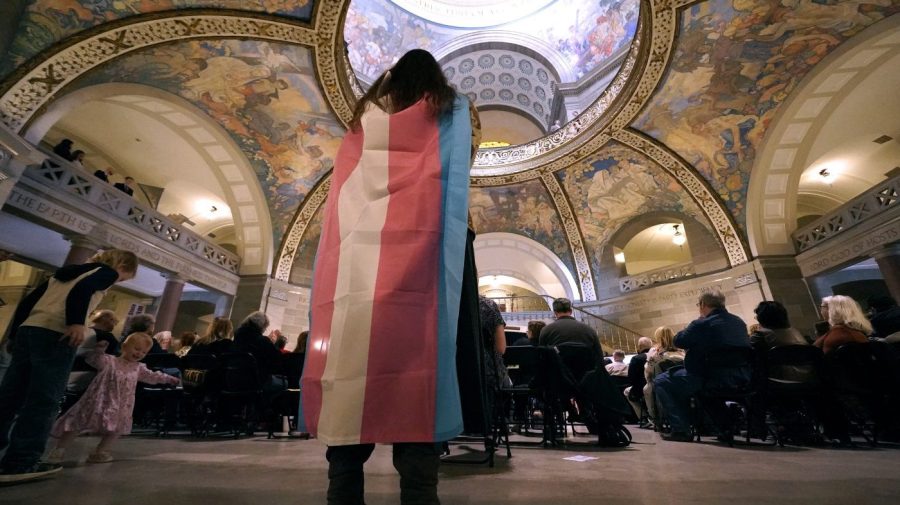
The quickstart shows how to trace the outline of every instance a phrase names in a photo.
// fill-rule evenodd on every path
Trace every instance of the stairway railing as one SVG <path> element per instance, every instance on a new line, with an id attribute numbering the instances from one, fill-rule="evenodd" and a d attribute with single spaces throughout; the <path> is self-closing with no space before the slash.
<path id="1" fill-rule="evenodd" d="M 631 329 L 627 328 L 607 319 L 577 307 L 573 307 L 573 317 L 594 329 L 597 333 L 606 353 L 619 348 L 627 353 L 636 353 L 638 349 L 637 342 L 643 335 Z M 553 297 L 544 295 L 540 296 L 526 296 L 490 297 L 500 308 L 506 318 L 508 313 L 510 319 L 517 320 L 516 314 L 527 313 L 531 319 L 536 320 L 552 321 L 554 316 L 551 308 Z"/>

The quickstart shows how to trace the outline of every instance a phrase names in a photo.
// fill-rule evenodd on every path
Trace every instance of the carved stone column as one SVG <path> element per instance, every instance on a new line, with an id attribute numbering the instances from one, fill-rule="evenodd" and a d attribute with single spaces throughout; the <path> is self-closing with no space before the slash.
<path id="1" fill-rule="evenodd" d="M 760 285 L 764 299 L 777 301 L 783 304 L 787 310 L 790 317 L 791 326 L 806 334 L 812 334 L 815 323 L 819 318 L 818 311 L 818 300 L 813 300 L 813 295 L 804 279 L 796 260 L 793 256 L 763 256 L 753 261 L 754 268 L 761 283 Z M 748 320 L 748 324 L 754 321 Z"/>
<path id="2" fill-rule="evenodd" d="M 887 245 L 872 254 L 881 272 L 883 278 L 892 297 L 900 303 L 900 242 Z"/>
<path id="3" fill-rule="evenodd" d="M 101 248 L 98 244 L 85 237 L 76 235 L 67 237 L 71 244 L 69 252 L 62 266 L 83 264 L 97 252 Z"/>
<path id="4" fill-rule="evenodd" d="M 260 310 L 266 310 L 266 300 L 268 296 L 269 284 L 270 279 L 268 275 L 263 274 L 261 275 L 241 275 L 237 291 L 232 303 L 231 320 L 236 328 L 243 318 L 245 318 L 249 313 Z"/>
<path id="5" fill-rule="evenodd" d="M 164 273 L 163 276 L 166 280 L 165 288 L 159 301 L 157 310 L 155 332 L 168 331 L 172 331 L 181 299 L 186 279 L 175 273 Z"/>

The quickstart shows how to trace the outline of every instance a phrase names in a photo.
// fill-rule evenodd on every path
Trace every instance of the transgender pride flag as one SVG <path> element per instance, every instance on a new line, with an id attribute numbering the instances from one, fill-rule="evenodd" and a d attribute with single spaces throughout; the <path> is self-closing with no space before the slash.
<path id="1" fill-rule="evenodd" d="M 447 440 L 462 432 L 462 422 L 455 360 L 457 323 L 466 239 L 471 135 L 468 100 L 458 95 L 453 110 L 435 120 L 424 101 L 391 115 L 374 106 L 362 117 L 360 130 L 347 132 L 336 159 L 314 271 L 311 310 L 311 324 L 303 376 L 301 416 L 308 431 L 331 446 L 365 443 L 425 442 Z"/>

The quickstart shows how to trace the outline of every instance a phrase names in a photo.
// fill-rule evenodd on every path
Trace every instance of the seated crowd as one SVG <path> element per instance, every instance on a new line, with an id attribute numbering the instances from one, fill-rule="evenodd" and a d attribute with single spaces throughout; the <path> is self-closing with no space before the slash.
<path id="1" fill-rule="evenodd" d="M 302 358 L 288 362 L 282 358 L 287 340 L 277 329 L 265 336 L 269 321 L 263 312 L 254 312 L 247 316 L 234 332 L 230 319 L 223 317 L 214 318 L 201 338 L 193 332 L 183 332 L 180 337 L 174 339 L 169 331 L 154 333 L 155 319 L 151 314 L 134 315 L 128 322 L 123 337 L 138 334 L 154 335 L 148 341 L 150 347 L 141 360 L 151 369 L 179 378 L 186 367 L 193 367 L 197 357 L 212 357 L 212 369 L 204 369 L 200 375 L 211 382 L 216 369 L 222 367 L 224 359 L 230 356 L 251 356 L 253 372 L 259 385 L 259 399 L 255 422 L 262 419 L 261 412 L 270 407 L 274 398 L 288 388 L 287 375 L 298 377 L 301 370 L 286 370 L 288 364 L 301 366 Z M 118 323 L 115 314 L 108 310 L 99 310 L 91 318 L 92 325 L 84 344 L 76 350 L 77 359 L 70 375 L 62 412 L 75 405 L 88 388 L 97 372 L 82 356 L 90 356 L 99 341 L 106 343 L 105 354 L 119 356 L 120 343 L 110 331 Z M 142 389 L 138 388 L 137 422 L 146 420 L 146 405 L 140 405 Z M 292 353 L 301 354 L 305 351 L 305 340 L 302 335 Z M 216 393 L 215 388 L 224 386 L 220 383 L 215 386 L 204 384 L 204 395 L 210 396 Z M 185 378 L 186 386 L 199 387 L 195 374 L 191 379 Z M 159 359 L 168 355 L 175 359 Z"/>
<path id="2" fill-rule="evenodd" d="M 750 332 L 742 319 L 726 310 L 724 297 L 719 293 L 703 293 L 696 304 L 701 316 L 676 334 L 669 327 L 658 327 L 652 339 L 643 336 L 637 343 L 638 352 L 626 363 L 624 351 L 615 350 L 611 362 L 595 362 L 621 388 L 633 411 L 632 419 L 639 421 L 641 427 L 660 430 L 666 440 L 687 441 L 706 433 L 716 433 L 721 440 L 730 442 L 741 429 L 750 437 L 800 443 L 827 440 L 837 444 L 849 444 L 852 430 L 874 441 L 879 435 L 898 436 L 897 396 L 900 391 L 900 350 L 889 344 L 900 343 L 900 309 L 890 297 L 874 297 L 869 300 L 868 319 L 857 302 L 846 296 L 825 296 L 820 307 L 823 322 L 817 325 L 817 338 L 807 337 L 791 326 L 786 308 L 777 301 L 763 301 L 755 308 L 756 322 Z M 557 320 L 544 328 L 535 339 L 521 339 L 514 344 L 547 346 L 558 349 L 561 344 L 579 343 L 586 346 L 585 353 L 599 353 L 592 342 L 600 343 L 592 329 L 572 318 L 570 301 L 558 298 L 552 306 Z M 562 409 L 568 409 L 570 418 L 579 418 L 579 398 L 574 395 Z M 522 418 L 522 407 L 512 409 L 513 418 Z"/>
<path id="3" fill-rule="evenodd" d="M 582 422 L 610 446 L 628 444 L 621 418 L 637 418 L 643 427 L 659 429 L 669 440 L 689 440 L 706 432 L 705 419 L 730 443 L 739 425 L 751 436 L 803 442 L 825 437 L 837 443 L 848 444 L 854 429 L 868 438 L 897 435 L 898 358 L 894 345 L 900 340 L 900 310 L 892 298 L 871 298 L 868 319 L 854 299 L 844 296 L 824 297 L 815 340 L 792 328 L 785 307 L 775 301 L 762 301 L 755 310 L 758 325 L 750 334 L 741 318 L 728 312 L 721 293 L 703 293 L 697 305 L 700 317 L 676 334 L 665 326 L 637 342 L 638 352 L 627 363 L 623 351 L 615 351 L 607 363 L 596 330 L 574 318 L 570 300 L 553 301 L 554 323 L 530 322 L 526 336 L 507 348 L 502 315 L 494 301 L 480 297 L 481 334 L 490 389 L 500 393 L 533 395 L 536 388 L 553 389 L 557 398 L 546 395 L 513 405 L 506 401 L 495 402 L 504 424 L 510 416 L 536 418 L 535 409 L 544 409 L 544 436 L 553 443 L 557 435 L 556 421 L 566 412 L 569 422 Z M 272 423 L 276 414 L 296 416 L 306 332 L 301 334 L 292 353 L 285 352 L 287 340 L 277 329 L 267 334 L 269 319 L 262 311 L 249 314 L 234 331 L 229 318 L 216 317 L 201 337 L 189 331 L 174 339 L 168 330 L 154 334 L 154 316 L 143 314 L 130 318 L 121 341 L 112 333 L 119 320 L 114 311 L 95 309 L 108 288 L 135 276 L 137 259 L 133 253 L 109 249 L 80 265 L 65 266 L 23 299 L 16 310 L 6 344 L 12 359 L 0 386 L 0 450 L 7 450 L 0 462 L 0 483 L 22 481 L 59 471 L 67 446 L 82 432 L 99 433 L 103 438 L 88 460 L 98 464 L 114 459 L 109 447 L 138 420 L 147 421 L 151 398 L 162 399 L 163 423 L 184 421 L 196 433 L 206 434 L 225 425 L 235 434 L 254 431 L 260 422 Z M 522 375 L 503 363 L 525 348 L 541 354 L 542 364 L 558 372 L 556 378 L 536 387 L 515 383 Z M 50 461 L 40 461 L 50 434 L 58 439 Z M 164 386 L 140 389 L 138 382 Z M 90 329 L 78 322 L 90 320 Z"/>

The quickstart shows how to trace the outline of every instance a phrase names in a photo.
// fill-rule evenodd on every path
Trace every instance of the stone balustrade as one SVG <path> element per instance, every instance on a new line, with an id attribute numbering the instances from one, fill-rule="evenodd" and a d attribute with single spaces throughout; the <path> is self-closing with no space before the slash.
<path id="1" fill-rule="evenodd" d="M 845 204 L 804 227 L 797 229 L 792 235 L 795 247 L 798 253 L 806 251 L 871 219 L 899 206 L 900 198 L 900 173 L 874 186 Z"/>
<path id="2" fill-rule="evenodd" d="M 235 254 L 208 241 L 199 235 L 151 208 L 142 204 L 130 196 L 72 164 L 54 156 L 50 156 L 41 163 L 29 166 L 23 174 L 26 178 L 57 189 L 78 197 L 81 202 L 98 208 L 124 221 L 146 233 L 150 234 L 195 256 L 203 261 L 234 274 L 239 272 L 240 258 Z"/>
<path id="3" fill-rule="evenodd" d="M 693 263 L 688 262 L 670 266 L 663 268 L 645 272 L 636 275 L 623 277 L 619 279 L 619 283 L 620 291 L 624 293 L 666 282 L 674 280 L 678 280 L 697 275 Z"/>

